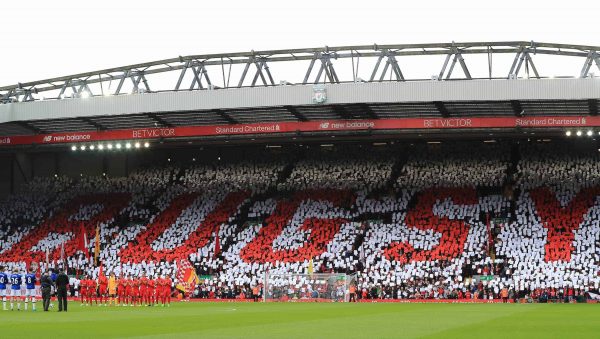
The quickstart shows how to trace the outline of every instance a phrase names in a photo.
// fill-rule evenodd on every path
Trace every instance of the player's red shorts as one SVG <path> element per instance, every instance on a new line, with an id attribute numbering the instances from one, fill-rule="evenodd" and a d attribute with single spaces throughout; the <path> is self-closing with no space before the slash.
<path id="1" fill-rule="evenodd" d="M 80 294 L 83 296 L 87 296 L 88 295 L 88 291 L 87 293 L 88 289 L 87 288 L 83 288 L 83 286 L 80 290 Z"/>
<path id="2" fill-rule="evenodd" d="M 165 287 L 165 288 L 162 289 L 161 294 L 164 297 L 168 297 L 170 292 L 170 288 Z"/>
<path id="3" fill-rule="evenodd" d="M 107 293 L 108 287 L 106 286 L 100 285 L 99 290 L 100 294 L 102 295 L 106 295 Z"/>

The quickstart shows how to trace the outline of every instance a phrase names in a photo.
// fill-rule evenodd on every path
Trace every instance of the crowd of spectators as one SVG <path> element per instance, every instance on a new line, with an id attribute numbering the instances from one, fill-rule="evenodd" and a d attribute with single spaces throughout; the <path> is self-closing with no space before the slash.
<path id="1" fill-rule="evenodd" d="M 308 278 L 285 278 L 285 274 L 344 273 L 352 276 L 360 298 L 456 299 L 531 298 L 546 300 L 574 298 L 599 288 L 600 229 L 598 200 L 600 172 L 596 169 L 600 154 L 551 145 L 519 145 L 520 159 L 512 157 L 510 145 L 461 143 L 448 145 L 418 145 L 404 149 L 366 149 L 344 148 L 309 152 L 295 160 L 272 157 L 250 160 L 216 161 L 183 168 L 175 166 L 144 169 L 122 178 L 95 177 L 35 179 L 0 204 L 0 265 L 23 270 L 31 264 L 68 266 L 70 274 L 97 276 L 100 268 L 93 264 L 96 230 L 99 234 L 99 260 L 105 273 L 113 272 L 118 276 L 170 276 L 175 280 L 180 259 L 189 260 L 202 279 L 192 294 L 205 298 L 237 298 L 251 296 L 264 282 L 265 272 L 279 276 L 272 286 L 308 286 Z M 517 193 L 513 196 L 503 193 L 508 189 Z M 318 288 L 303 291 L 308 296 Z"/>

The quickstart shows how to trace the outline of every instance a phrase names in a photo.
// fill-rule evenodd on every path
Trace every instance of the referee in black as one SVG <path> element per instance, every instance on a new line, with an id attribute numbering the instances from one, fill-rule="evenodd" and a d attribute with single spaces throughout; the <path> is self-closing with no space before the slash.
<path id="1" fill-rule="evenodd" d="M 40 281 L 42 294 L 43 304 L 43 310 L 47 312 L 50 304 L 51 294 L 51 288 L 53 284 L 48 271 L 46 271 L 43 276 L 42 276 Z"/>
<path id="2" fill-rule="evenodd" d="M 58 299 L 59 307 L 59 312 L 67 311 L 67 288 L 69 281 L 69 277 L 65 274 L 64 269 L 61 268 L 57 277 L 56 282 L 57 295 Z"/>

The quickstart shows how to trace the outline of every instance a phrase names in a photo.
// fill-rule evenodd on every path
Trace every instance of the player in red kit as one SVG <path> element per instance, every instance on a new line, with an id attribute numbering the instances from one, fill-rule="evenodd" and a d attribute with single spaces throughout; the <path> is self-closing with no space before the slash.
<path id="1" fill-rule="evenodd" d="M 161 306 L 165 307 L 164 306 L 164 298 L 163 294 L 164 288 L 164 281 L 163 276 L 159 276 L 156 280 L 156 284 L 157 286 L 156 290 L 157 300 L 157 305 L 160 301 Z"/>
<path id="2" fill-rule="evenodd" d="M 140 279 L 140 304 L 149 306 L 150 302 L 149 303 L 148 284 L 149 282 L 147 277 L 146 277 L 145 273 L 142 273 L 142 277 Z"/>
<path id="3" fill-rule="evenodd" d="M 88 277 L 85 279 L 86 283 L 86 297 L 87 303 L 90 307 L 91 306 L 95 298 L 96 289 L 96 285 L 95 281 L 90 278 L 92 277 Z"/>
<path id="4" fill-rule="evenodd" d="M 151 297 L 151 304 L 155 305 L 156 307 L 158 304 L 158 284 L 157 279 L 150 279 L 149 282 L 149 290 Z"/>
<path id="5" fill-rule="evenodd" d="M 125 288 L 124 297 L 125 298 L 124 305 L 125 306 L 131 305 L 132 288 L 131 283 L 131 279 L 127 275 L 124 279 L 124 284 Z"/>
<path id="6" fill-rule="evenodd" d="M 81 306 L 83 306 L 86 304 L 87 300 L 86 301 L 87 293 L 87 281 L 85 276 L 82 276 L 81 280 L 80 281 L 80 291 L 79 291 L 81 299 Z"/>
<path id="7" fill-rule="evenodd" d="M 117 294 L 118 292 L 118 305 L 125 306 L 126 302 L 126 279 L 123 275 L 118 281 Z"/>
<path id="8" fill-rule="evenodd" d="M 171 292 L 172 280 L 168 275 L 165 279 L 164 277 L 164 289 L 163 291 L 164 297 L 168 307 L 170 307 L 171 301 Z"/>
<path id="9" fill-rule="evenodd" d="M 108 285 L 108 281 L 107 277 L 103 274 L 100 274 L 98 278 L 98 282 L 100 305 L 104 304 L 104 306 L 107 306 L 106 302 L 107 302 Z"/>
<path id="10" fill-rule="evenodd" d="M 97 305 L 99 304 L 98 299 L 98 284 L 96 280 L 92 279 L 91 275 L 90 277 L 89 282 L 91 297 L 91 298 L 95 303 Z"/>
<path id="11" fill-rule="evenodd" d="M 139 279 L 132 279 L 132 293 L 133 305 L 136 305 L 141 306 L 140 297 L 140 286 L 141 284 Z"/>

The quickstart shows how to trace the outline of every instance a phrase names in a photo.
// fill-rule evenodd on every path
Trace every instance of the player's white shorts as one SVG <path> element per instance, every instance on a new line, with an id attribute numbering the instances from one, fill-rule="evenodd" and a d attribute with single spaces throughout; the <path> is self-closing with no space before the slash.
<path id="1" fill-rule="evenodd" d="M 0 297 L 6 297 L 7 295 L 6 289 L 0 289 Z"/>
<path id="2" fill-rule="evenodd" d="M 25 292 L 25 296 L 28 297 L 35 297 L 36 295 L 36 290 L 34 289 L 26 289 Z"/>
<path id="3" fill-rule="evenodd" d="M 20 297 L 21 295 L 21 291 L 20 289 L 18 290 L 11 289 L 11 296 L 14 297 Z"/>

